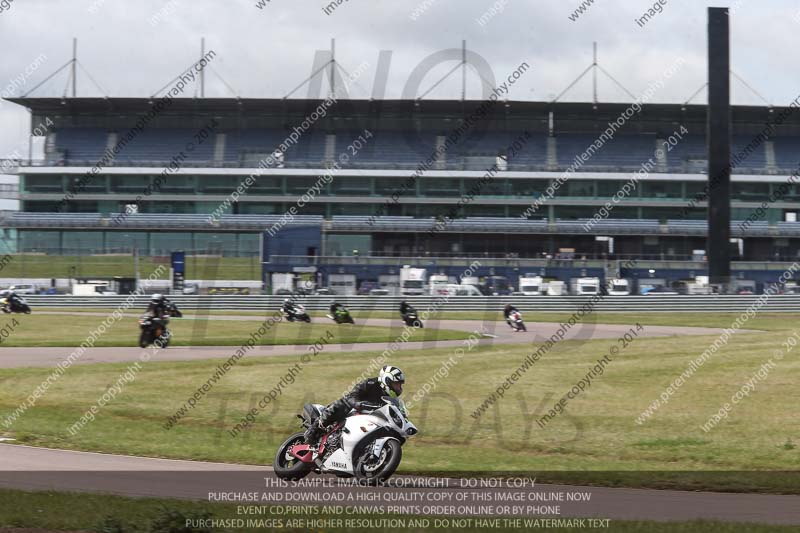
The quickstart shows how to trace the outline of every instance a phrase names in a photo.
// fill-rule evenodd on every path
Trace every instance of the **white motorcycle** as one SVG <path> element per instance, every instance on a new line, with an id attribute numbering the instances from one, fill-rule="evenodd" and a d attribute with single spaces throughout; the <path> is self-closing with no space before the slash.
<path id="1" fill-rule="evenodd" d="M 509 316 L 507 320 L 508 324 L 515 332 L 522 331 L 528 331 L 522 319 L 521 312 L 514 310 Z"/>
<path id="2" fill-rule="evenodd" d="M 316 447 L 305 444 L 303 431 L 292 435 L 279 447 L 273 465 L 276 475 L 283 479 L 301 479 L 313 471 L 317 473 L 332 473 L 340 477 L 355 477 L 358 481 L 373 485 L 386 481 L 396 470 L 402 458 L 402 446 L 408 438 L 418 433 L 417 427 L 408 420 L 404 403 L 400 399 L 383 397 L 384 405 L 359 404 L 359 411 L 354 410 L 345 420 L 329 428 Z M 297 415 L 305 428 L 315 424 L 325 406 L 317 404 L 305 404 L 302 415 Z"/>

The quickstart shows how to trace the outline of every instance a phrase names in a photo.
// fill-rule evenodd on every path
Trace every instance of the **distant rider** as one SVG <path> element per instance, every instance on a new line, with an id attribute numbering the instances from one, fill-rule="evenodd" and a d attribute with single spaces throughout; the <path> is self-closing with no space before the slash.
<path id="1" fill-rule="evenodd" d="M 509 303 L 505 306 L 503 311 L 504 317 L 507 322 L 509 322 L 510 315 L 515 312 L 518 312 L 518 309 Z"/>
<path id="2" fill-rule="evenodd" d="M 282 308 L 283 312 L 287 315 L 293 315 L 295 310 L 295 306 L 291 299 L 289 298 L 285 298 L 283 304 Z"/>
<path id="3" fill-rule="evenodd" d="M 414 312 L 414 308 L 405 301 L 402 301 L 400 305 L 400 310 L 401 316 L 404 316 L 410 312 Z"/>
<path id="4" fill-rule="evenodd" d="M 353 389 L 344 397 L 332 403 L 325 408 L 316 423 L 306 430 L 304 437 L 307 444 L 314 444 L 323 435 L 326 428 L 344 420 L 353 408 L 359 410 L 361 403 L 381 405 L 383 396 L 399 397 L 402 393 L 405 380 L 404 373 L 399 368 L 388 365 L 381 369 L 377 378 L 369 378 L 355 385 Z"/>
<path id="5" fill-rule="evenodd" d="M 11 313 L 13 305 L 20 299 L 15 292 L 11 289 L 7 289 L 0 291 L 0 299 L 3 303 L 2 308 L 3 313 Z"/>
<path id="6" fill-rule="evenodd" d="M 332 317 L 335 317 L 337 313 L 340 309 L 343 310 L 345 309 L 343 305 L 335 301 L 331 304 L 330 309 L 330 313 Z"/>
<path id="7" fill-rule="evenodd" d="M 165 315 L 181 317 L 181 314 L 173 303 L 163 295 L 158 293 L 152 295 L 150 302 L 146 311 L 146 313 L 154 317 L 158 317 L 159 318 Z"/>

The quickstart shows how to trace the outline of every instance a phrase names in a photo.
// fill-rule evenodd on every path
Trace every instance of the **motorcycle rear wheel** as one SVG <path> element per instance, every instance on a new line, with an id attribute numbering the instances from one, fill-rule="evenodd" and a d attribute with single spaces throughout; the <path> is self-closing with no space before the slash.
<path id="1" fill-rule="evenodd" d="M 299 480 L 306 476 L 311 472 L 313 465 L 288 456 L 287 453 L 290 447 L 304 442 L 304 432 L 298 432 L 287 438 L 277 451 L 273 464 L 273 470 L 278 478 L 290 480 Z"/>
<path id="2" fill-rule="evenodd" d="M 140 335 L 139 344 L 141 348 L 145 348 L 151 344 L 150 336 L 147 331 L 143 331 Z"/>
<path id="3" fill-rule="evenodd" d="M 360 482 L 364 482 L 369 485 L 376 485 L 389 479 L 394 473 L 400 464 L 402 457 L 402 447 L 399 441 L 390 438 L 385 444 L 382 450 L 379 458 L 375 459 L 369 451 L 362 455 L 357 462 L 355 470 L 355 476 Z M 370 464 L 375 460 L 378 464 Z"/>

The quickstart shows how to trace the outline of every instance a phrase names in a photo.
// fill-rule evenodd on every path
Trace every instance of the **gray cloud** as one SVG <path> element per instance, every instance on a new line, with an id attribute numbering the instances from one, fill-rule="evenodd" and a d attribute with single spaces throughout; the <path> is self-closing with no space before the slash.
<path id="1" fill-rule="evenodd" d="M 705 82 L 705 9 L 719 2 L 670 0 L 664 10 L 640 29 L 634 21 L 653 3 L 598 0 L 574 23 L 568 17 L 581 0 L 504 0 L 503 10 L 482 25 L 477 22 L 497 0 L 411 0 L 403 4 L 386 0 L 347 0 L 327 16 L 322 9 L 328 2 L 313 0 L 270 0 L 262 10 L 255 7 L 258 0 L 172 0 L 166 1 L 82 0 L 56 3 L 49 0 L 17 0 L 0 15 L 0 91 L 40 54 L 47 54 L 47 62 L 12 94 L 19 96 L 71 58 L 71 37 L 79 38 L 79 60 L 112 96 L 147 96 L 166 83 L 199 56 L 199 37 L 206 36 L 206 47 L 218 53 L 211 66 L 244 97 L 282 97 L 310 74 L 315 50 L 328 49 L 331 37 L 337 39 L 337 60 L 351 72 L 366 60 L 371 65 L 350 94 L 355 97 L 369 96 L 380 50 L 394 51 L 386 97 L 399 98 L 411 71 L 426 57 L 442 49 L 460 47 L 461 40 L 490 63 L 498 80 L 525 61 L 533 67 L 512 90 L 509 99 L 545 100 L 562 91 L 591 61 L 591 42 L 599 42 L 601 65 L 635 94 L 639 94 L 680 56 L 687 63 L 653 99 L 660 102 L 682 102 Z M 788 103 L 800 93 L 793 56 L 789 54 L 800 25 L 794 18 L 799 8 L 788 0 L 771 0 L 769 10 L 755 0 L 731 0 L 739 5 L 732 20 L 733 64 L 737 72 L 777 105 Z M 0 154 L 28 145 L 24 129 L 28 114 L 18 107 L 5 102 L 0 108 Z M 460 98 L 460 75 L 454 75 L 428 98 Z M 39 96 L 62 96 L 67 79 L 63 72 L 34 93 Z M 601 75 L 600 101 L 628 101 L 628 97 Z M 223 83 L 209 71 L 206 92 L 207 96 L 232 96 Z M 761 101 L 733 81 L 734 103 L 759 105 Z M 591 99 L 591 81 L 587 78 L 564 98 L 582 101 Z M 79 95 L 99 97 L 100 93 L 79 70 Z M 429 73 L 423 86 L 429 86 L 453 67 L 454 63 L 439 65 Z M 482 86 L 473 70 L 468 75 L 468 97 L 478 98 Z M 429 6 L 414 21 L 411 14 L 422 4 Z M 303 88 L 295 96 L 307 96 Z"/>

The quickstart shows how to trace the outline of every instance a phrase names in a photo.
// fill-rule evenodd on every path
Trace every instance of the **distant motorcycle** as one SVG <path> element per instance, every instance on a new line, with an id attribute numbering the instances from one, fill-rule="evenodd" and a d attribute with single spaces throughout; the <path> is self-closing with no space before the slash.
<path id="1" fill-rule="evenodd" d="M 167 308 L 166 312 L 160 316 L 154 316 L 148 313 L 141 316 L 139 320 L 140 329 L 141 329 L 139 344 L 142 349 L 157 342 L 162 349 L 168 347 L 172 335 L 170 330 L 167 327 L 170 317 L 182 317 L 182 313 L 177 308 L 174 304 L 170 303 Z"/>
<path id="2" fill-rule="evenodd" d="M 287 321 L 292 322 L 298 321 L 302 322 L 311 323 L 311 318 L 307 313 L 303 305 L 297 304 L 290 308 L 285 314 Z"/>
<path id="3" fill-rule="evenodd" d="M 155 317 L 146 313 L 139 320 L 140 327 L 141 331 L 140 335 L 139 344 L 142 349 L 153 344 L 158 340 L 161 347 L 166 348 L 170 342 L 171 333 L 167 327 L 169 320 L 169 315 L 163 315 L 160 317 Z"/>
<path id="4" fill-rule="evenodd" d="M 31 309 L 26 300 L 19 296 L 15 295 L 15 296 L 3 298 L 0 302 L 1 310 L 5 313 L 20 313 L 29 314 L 31 313 Z"/>
<path id="5" fill-rule="evenodd" d="M 338 324 L 346 324 L 344 323 L 354 324 L 354 321 L 349 311 L 343 307 L 339 307 L 333 315 L 328 314 L 327 317 L 331 319 Z"/>
<path id="6" fill-rule="evenodd" d="M 406 326 L 418 328 L 422 329 L 424 326 L 422 322 L 419 318 L 416 310 L 412 308 L 407 311 L 407 312 L 402 314 L 402 319 Z"/>
<path id="7" fill-rule="evenodd" d="M 507 320 L 507 322 L 514 332 L 521 331 L 527 331 L 526 327 L 524 323 L 520 312 L 515 310 L 511 312 Z"/>

